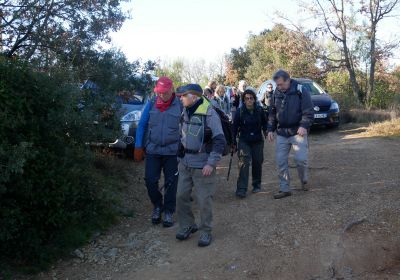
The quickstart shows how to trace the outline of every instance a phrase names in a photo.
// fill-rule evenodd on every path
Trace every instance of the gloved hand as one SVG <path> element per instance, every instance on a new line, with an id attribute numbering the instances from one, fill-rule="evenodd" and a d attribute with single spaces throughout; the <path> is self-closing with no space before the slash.
<path id="1" fill-rule="evenodd" d="M 237 151 L 237 145 L 233 144 L 231 146 L 231 153 L 236 153 Z"/>
<path id="2" fill-rule="evenodd" d="M 144 149 L 142 148 L 135 148 L 134 151 L 134 161 L 136 162 L 140 162 L 144 160 Z"/>

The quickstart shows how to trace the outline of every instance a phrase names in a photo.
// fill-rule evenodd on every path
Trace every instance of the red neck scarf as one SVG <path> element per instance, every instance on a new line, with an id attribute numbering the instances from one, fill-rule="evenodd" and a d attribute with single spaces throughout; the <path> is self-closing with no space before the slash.
<path id="1" fill-rule="evenodd" d="M 176 94 L 172 94 L 171 98 L 167 101 L 166 102 L 164 101 L 157 95 L 156 102 L 156 108 L 160 110 L 162 112 L 166 111 L 169 107 L 174 99 L 175 95 Z"/>

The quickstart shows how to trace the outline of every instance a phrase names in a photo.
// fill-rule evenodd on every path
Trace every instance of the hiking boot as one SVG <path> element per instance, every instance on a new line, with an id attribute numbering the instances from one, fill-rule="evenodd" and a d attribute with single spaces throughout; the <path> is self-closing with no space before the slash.
<path id="1" fill-rule="evenodd" d="M 309 189 L 308 185 L 307 187 L 307 182 L 302 182 L 302 190 L 304 191 L 308 191 Z"/>
<path id="2" fill-rule="evenodd" d="M 252 191 L 252 193 L 255 193 L 253 194 L 261 192 L 261 188 L 259 187 L 254 187 Z"/>
<path id="3" fill-rule="evenodd" d="M 274 195 L 274 199 L 279 199 L 287 197 L 292 195 L 292 193 L 290 192 L 281 192 L 280 190 L 280 192 Z"/>
<path id="4" fill-rule="evenodd" d="M 198 243 L 198 246 L 201 247 L 205 247 L 211 244 L 212 238 L 211 233 L 203 232 L 200 236 Z"/>
<path id="5" fill-rule="evenodd" d="M 164 215 L 163 226 L 164 227 L 172 227 L 174 224 L 173 218 L 173 214 L 172 212 L 166 211 Z"/>
<path id="6" fill-rule="evenodd" d="M 235 195 L 237 195 L 235 196 L 242 199 L 246 197 L 246 192 L 244 191 L 239 191 L 241 190 L 237 191 L 236 191 Z"/>
<path id="7" fill-rule="evenodd" d="M 162 211 L 160 207 L 155 207 L 153 210 L 151 220 L 153 224 L 159 224 L 161 221 L 161 213 Z"/>
<path id="8" fill-rule="evenodd" d="M 189 238 L 191 234 L 195 233 L 198 230 L 197 225 L 194 224 L 194 225 L 187 227 L 178 231 L 178 233 L 176 235 L 176 239 L 181 240 L 185 240 Z"/>

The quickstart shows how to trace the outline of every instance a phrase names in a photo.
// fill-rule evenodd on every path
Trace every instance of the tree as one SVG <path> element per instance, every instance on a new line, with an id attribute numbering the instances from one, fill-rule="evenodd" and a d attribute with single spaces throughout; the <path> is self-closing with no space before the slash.
<path id="1" fill-rule="evenodd" d="M 122 12 L 120 7 L 122 0 L 90 0 L 86 1 L 66 0 L 2 0 L 0 4 L 0 24 L 1 40 L 0 45 L 4 53 L 8 57 L 16 56 L 27 61 L 34 62 L 43 67 L 51 66 L 61 58 L 72 61 L 86 51 L 91 49 L 100 41 L 109 41 L 109 32 L 118 30 L 127 16 Z"/>
<path id="2" fill-rule="evenodd" d="M 349 44 L 349 39 L 353 17 L 351 17 L 350 12 L 353 7 L 353 2 L 345 0 L 330 0 L 326 1 L 314 0 L 308 8 L 312 13 L 315 16 L 321 20 L 321 26 L 315 30 L 323 34 L 328 34 L 332 40 L 336 42 L 340 45 L 341 59 L 348 72 L 354 96 L 361 100 L 362 96 L 360 89 L 360 86 L 356 78 L 356 68 L 357 66 L 351 51 Z M 325 58 L 329 60 L 331 58 L 327 57 Z"/>
<path id="3" fill-rule="evenodd" d="M 376 37 L 378 24 L 393 11 L 395 7 L 399 4 L 399 0 L 392 1 L 370 0 L 368 2 L 363 4 L 360 11 L 363 11 L 368 15 L 369 19 L 369 25 L 366 31 L 370 46 L 369 51 L 370 66 L 369 73 L 368 88 L 366 92 L 366 100 L 367 106 L 370 106 L 370 101 L 374 94 L 375 84 L 375 75 L 376 65 L 379 58 L 379 50 L 377 46 L 377 39 Z"/>
<path id="4" fill-rule="evenodd" d="M 333 41 L 337 42 L 340 47 L 341 57 L 341 61 L 349 73 L 353 94 L 360 102 L 365 104 L 370 108 L 370 101 L 374 93 L 375 75 L 377 62 L 389 56 L 396 44 L 382 44 L 379 46 L 377 42 L 377 27 L 380 21 L 389 16 L 398 5 L 399 1 L 397 0 L 390 1 L 374 0 L 356 2 L 347 0 L 332 0 L 324 1 L 314 0 L 311 5 L 303 4 L 315 16 L 321 20 L 321 25 L 314 30 L 323 35 L 328 34 Z M 368 76 L 368 80 L 364 91 L 363 91 L 356 73 Z M 366 64 L 366 72 L 361 67 L 362 62 Z M 325 59 L 330 60 L 329 55 Z M 357 43 L 352 45 L 352 41 Z M 332 61 L 338 61 L 333 58 Z"/>
<path id="5" fill-rule="evenodd" d="M 235 80 L 246 78 L 252 85 L 257 86 L 266 80 L 270 79 L 275 71 L 280 68 L 288 70 L 293 76 L 302 77 L 319 78 L 319 71 L 316 58 L 310 52 L 308 48 L 313 42 L 304 43 L 305 35 L 300 41 L 299 34 L 286 28 L 285 26 L 278 24 L 271 30 L 266 30 L 257 35 L 251 35 L 248 40 L 245 49 L 240 48 L 241 51 L 231 51 L 230 61 L 228 58 L 227 79 Z M 239 68 L 235 68 L 236 64 Z"/>
<path id="6" fill-rule="evenodd" d="M 156 76 L 160 77 L 163 76 L 168 76 L 174 83 L 174 87 L 178 87 L 184 84 L 185 82 L 183 79 L 183 75 L 185 64 L 183 59 L 178 58 L 170 63 L 166 63 L 165 61 L 163 66 L 158 66 L 156 69 Z"/>
<path id="7" fill-rule="evenodd" d="M 226 79 L 226 67 L 227 65 L 226 56 L 219 56 L 221 57 L 217 57 L 214 61 L 209 63 L 208 67 L 208 71 L 207 75 L 209 80 L 214 80 L 218 83 L 220 84 L 224 84 Z"/>
<path id="8" fill-rule="evenodd" d="M 251 63 L 249 52 L 248 52 L 244 48 L 240 47 L 236 49 L 235 48 L 231 49 L 231 53 L 227 55 L 226 62 L 226 83 L 232 85 L 237 84 L 240 80 L 244 79 L 248 68 Z"/>

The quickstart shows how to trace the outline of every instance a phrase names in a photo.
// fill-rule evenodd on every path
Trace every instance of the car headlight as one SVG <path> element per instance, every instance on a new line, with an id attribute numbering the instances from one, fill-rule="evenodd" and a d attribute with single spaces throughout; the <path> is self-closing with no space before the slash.
<path id="1" fill-rule="evenodd" d="M 330 105 L 330 110 L 339 110 L 339 106 L 337 102 L 332 102 L 331 107 Z"/>
<path id="2" fill-rule="evenodd" d="M 121 119 L 122 122 L 136 122 L 140 120 L 141 115 L 141 111 L 133 111 L 131 112 L 130 112 L 123 116 Z"/>

